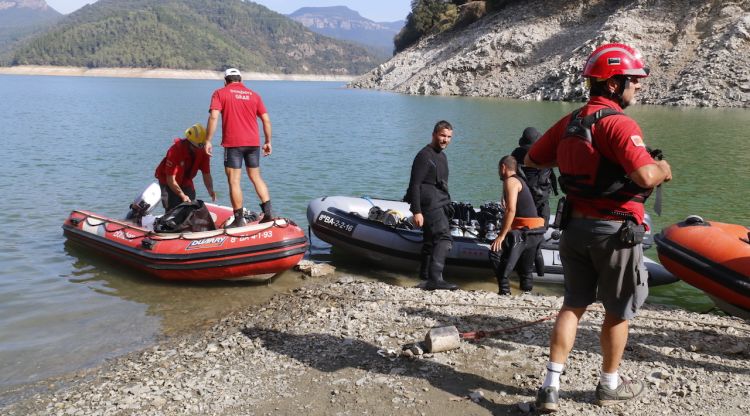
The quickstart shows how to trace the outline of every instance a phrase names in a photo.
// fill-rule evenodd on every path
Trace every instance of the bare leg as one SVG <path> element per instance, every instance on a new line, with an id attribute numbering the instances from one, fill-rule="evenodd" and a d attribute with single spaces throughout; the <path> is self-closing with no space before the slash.
<path id="1" fill-rule="evenodd" d="M 229 187 L 230 199 L 233 210 L 239 209 L 243 207 L 243 195 L 241 187 L 241 169 L 237 169 L 225 167 L 225 171 L 228 181 Z"/>
<path id="2" fill-rule="evenodd" d="M 606 373 L 614 373 L 618 370 L 627 341 L 628 335 L 629 322 L 620 318 L 616 315 L 605 313 L 604 321 L 602 325 L 600 337 L 601 352 L 603 356 L 602 371 Z"/>
<path id="3" fill-rule="evenodd" d="M 564 364 L 568 356 L 574 345 L 577 330 L 579 322 L 587 308 L 571 308 L 564 305 L 561 309 L 557 317 L 550 339 L 550 361 L 556 363 Z"/>
<path id="4" fill-rule="evenodd" d="M 260 204 L 266 202 L 270 200 L 270 195 L 266 184 L 262 178 L 260 172 L 260 168 L 247 168 L 247 174 L 250 180 L 253 184 L 256 192 L 260 200 Z"/>

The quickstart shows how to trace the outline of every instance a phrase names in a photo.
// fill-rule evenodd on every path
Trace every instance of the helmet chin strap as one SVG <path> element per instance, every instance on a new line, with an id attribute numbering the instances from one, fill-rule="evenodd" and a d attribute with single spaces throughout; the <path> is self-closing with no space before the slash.
<path id="1" fill-rule="evenodd" d="M 617 91 L 610 93 L 610 98 L 618 103 L 622 109 L 624 109 L 629 106 L 629 103 L 624 101 L 623 97 L 624 91 L 629 87 L 630 81 L 627 77 L 623 77 L 623 81 Z"/>

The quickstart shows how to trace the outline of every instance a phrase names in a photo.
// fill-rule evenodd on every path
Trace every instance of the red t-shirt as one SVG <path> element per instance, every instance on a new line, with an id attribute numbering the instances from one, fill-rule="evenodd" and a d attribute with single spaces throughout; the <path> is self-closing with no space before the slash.
<path id="1" fill-rule="evenodd" d="M 268 113 L 260 96 L 246 87 L 240 81 L 229 84 L 213 93 L 210 105 L 210 110 L 217 110 L 221 112 L 222 118 L 222 147 L 259 146 L 260 142 L 257 118 Z"/>
<path id="2" fill-rule="evenodd" d="M 173 145 L 169 148 L 165 157 L 158 166 L 155 172 L 155 176 L 161 185 L 166 185 L 168 176 L 175 175 L 177 184 L 181 187 L 195 189 L 192 179 L 197 175 L 198 170 L 205 174 L 210 174 L 210 158 L 201 148 L 193 148 L 191 152 L 191 143 L 186 139 L 175 138 Z"/>
<path id="3" fill-rule="evenodd" d="M 641 130 L 635 121 L 624 115 L 613 115 L 601 119 L 591 128 L 592 136 L 597 150 L 606 158 L 622 167 L 627 175 L 641 167 L 655 162 L 646 149 Z M 566 128 L 570 121 L 571 115 L 567 115 L 555 124 L 533 145 L 528 154 L 531 160 L 539 165 L 557 164 L 564 173 L 566 164 L 580 163 L 581 155 L 572 154 L 573 149 L 569 146 L 561 145 L 561 141 L 566 135 Z M 632 201 L 618 201 L 606 198 L 584 198 L 570 194 L 568 198 L 576 209 L 585 215 L 609 219 L 622 219 L 621 217 L 605 214 L 606 210 L 630 213 L 642 224 L 645 212 L 643 203 Z M 583 108 L 580 115 L 585 116 L 607 107 L 622 112 L 621 107 L 612 100 L 602 97 L 594 96 Z"/>

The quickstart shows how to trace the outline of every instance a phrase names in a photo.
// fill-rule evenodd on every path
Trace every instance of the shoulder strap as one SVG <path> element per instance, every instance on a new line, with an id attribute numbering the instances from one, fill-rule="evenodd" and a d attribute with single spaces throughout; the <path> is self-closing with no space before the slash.
<path id="1" fill-rule="evenodd" d="M 621 114 L 624 115 L 624 113 L 615 110 L 611 108 L 604 108 L 582 118 L 582 126 L 588 129 L 596 123 L 603 118 L 613 115 Z"/>

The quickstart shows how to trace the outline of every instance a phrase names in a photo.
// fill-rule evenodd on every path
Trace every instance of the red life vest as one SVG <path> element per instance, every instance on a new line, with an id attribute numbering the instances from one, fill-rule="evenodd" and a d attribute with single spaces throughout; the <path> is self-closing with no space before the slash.
<path id="1" fill-rule="evenodd" d="M 562 190 L 567 194 L 583 198 L 606 198 L 618 201 L 632 201 L 644 203 L 653 190 L 640 187 L 628 177 L 621 166 L 605 157 L 599 152 L 591 133 L 591 127 L 601 119 L 612 115 L 625 114 L 610 108 L 605 108 L 583 117 L 580 116 L 581 109 L 574 111 L 566 128 L 566 136 L 561 140 L 559 145 L 574 146 L 576 152 L 582 156 L 581 160 L 585 159 L 585 163 L 567 164 L 559 163 L 560 176 L 558 180 Z"/>

